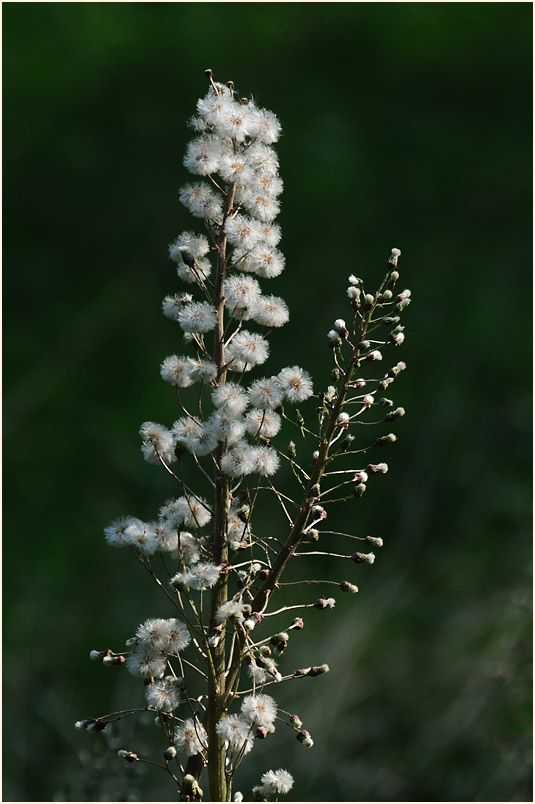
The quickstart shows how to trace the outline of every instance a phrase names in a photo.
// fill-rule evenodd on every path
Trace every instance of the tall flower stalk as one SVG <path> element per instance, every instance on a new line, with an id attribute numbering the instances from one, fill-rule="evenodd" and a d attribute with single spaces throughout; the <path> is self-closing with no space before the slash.
<path id="1" fill-rule="evenodd" d="M 145 682 L 144 705 L 77 722 L 76 727 L 102 731 L 121 719 L 149 710 L 160 727 L 160 763 L 131 749 L 118 752 L 127 761 L 159 765 L 176 785 L 181 800 L 200 800 L 205 769 L 211 801 L 241 801 L 244 795 L 235 791 L 237 769 L 254 745 L 274 734 L 276 722 L 287 724 L 305 748 L 314 745 L 299 716 L 281 711 L 271 693 L 278 683 L 326 674 L 327 664 L 297 669 L 285 661 L 291 633 L 300 631 L 305 623 L 295 610 L 334 608 L 335 599 L 325 595 L 293 601 L 293 588 L 305 596 L 312 583 L 336 585 L 342 592 L 357 593 L 354 580 L 322 581 L 308 577 L 283 587 L 283 572 L 292 558 L 315 556 L 345 559 L 349 565 L 374 563 L 375 552 L 353 551 L 355 539 L 363 549 L 382 547 L 382 538 L 326 530 L 329 505 L 363 496 L 370 475 L 387 472 L 388 464 L 368 462 L 367 451 L 389 447 L 397 438 L 390 431 L 370 438 L 370 425 L 386 428 L 405 411 L 382 394 L 406 366 L 399 361 L 378 377 L 365 376 L 405 340 L 399 316 L 410 302 L 410 291 L 397 292 L 399 250 L 393 248 L 384 278 L 375 294 L 367 292 L 362 279 L 350 275 L 347 296 L 351 322 L 338 318 L 326 339 L 333 358 L 332 385 L 315 395 L 308 372 L 291 365 L 272 375 L 249 380 L 250 373 L 269 359 L 268 334 L 288 322 L 288 309 L 283 299 L 265 293 L 258 280 L 275 279 L 284 268 L 277 217 L 282 187 L 274 145 L 281 129 L 275 114 L 236 96 L 233 84 L 217 84 L 208 69 L 209 88 L 190 123 L 197 134 L 188 146 L 183 164 L 199 179 L 181 188 L 180 200 L 203 227 L 204 233 L 182 232 L 169 248 L 179 278 L 196 293 L 182 292 L 164 298 L 163 314 L 179 325 L 190 354 L 166 356 L 161 365 L 161 378 L 175 388 L 179 417 L 170 428 L 148 420 L 140 428 L 144 459 L 159 465 L 177 481 L 178 496 L 165 502 L 152 523 L 130 516 L 117 519 L 104 531 L 109 545 L 129 548 L 162 591 L 162 616 L 146 620 L 126 643 L 128 651 L 91 651 L 92 660 L 123 667 Z M 266 770 L 252 793 L 257 800 L 277 799 L 291 790 L 294 779 L 286 769 Z M 267 495 L 281 508 L 287 521 L 286 532 L 273 534 L 252 517 Z M 293 486 L 281 490 L 271 481 L 283 460 L 291 468 Z M 300 445 L 276 440 L 283 421 L 294 428 Z M 316 396 L 310 428 L 296 407 Z M 350 538 L 350 553 L 332 547 Z M 269 626 L 285 617 L 282 631 Z M 198 486 L 189 485 L 194 471 L 198 473 Z M 326 536 L 329 550 L 316 549 Z"/>

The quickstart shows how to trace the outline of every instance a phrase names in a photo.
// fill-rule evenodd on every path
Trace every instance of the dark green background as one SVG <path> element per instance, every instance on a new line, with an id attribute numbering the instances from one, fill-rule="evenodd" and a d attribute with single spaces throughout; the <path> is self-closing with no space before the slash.
<path id="1" fill-rule="evenodd" d="M 188 176 L 180 163 L 189 134 L 185 124 L 205 86 L 205 67 L 278 114 L 285 130 L 279 149 L 285 191 L 280 219 L 288 270 L 268 288 L 288 301 L 293 317 L 284 331 L 273 336 L 269 372 L 299 362 L 323 385 L 329 372 L 325 335 L 335 317 L 348 315 L 345 291 L 349 272 L 378 284 L 391 246 L 402 248 L 402 286 L 412 288 L 414 301 L 406 314 L 407 342 L 394 356 L 409 365 L 394 387 L 393 398 L 407 409 L 386 477 L 373 478 L 365 497 L 332 514 L 331 525 L 385 538 L 375 567 L 350 567 L 361 593 L 350 599 L 339 594 L 335 612 L 311 612 L 305 630 L 293 639 L 282 669 L 328 661 L 330 675 L 285 686 L 276 698 L 301 715 L 317 744 L 305 750 L 282 727 L 247 760 L 240 786 L 246 796 L 267 767 L 287 767 L 297 779 L 289 800 L 415 801 L 528 800 L 531 796 L 530 622 L 531 266 L 531 5 L 524 3 L 68 3 L 4 4 L 4 663 L 4 800 L 120 800 L 136 791 L 140 800 L 174 799 L 168 780 L 113 759 L 113 749 L 151 745 L 151 728 L 122 736 L 106 750 L 104 737 L 73 731 L 74 720 L 140 701 L 139 685 L 125 675 L 88 662 L 89 649 L 120 645 L 147 616 L 169 615 L 131 557 L 106 547 L 101 529 L 118 515 L 130 513 L 149 519 L 174 490 L 169 479 L 141 459 L 137 429 L 146 418 L 170 424 L 176 416 L 172 391 L 158 379 L 161 358 L 181 348 L 176 328 L 160 314 L 161 298 L 179 287 L 166 252 L 168 242 L 193 223 L 175 195 Z"/>

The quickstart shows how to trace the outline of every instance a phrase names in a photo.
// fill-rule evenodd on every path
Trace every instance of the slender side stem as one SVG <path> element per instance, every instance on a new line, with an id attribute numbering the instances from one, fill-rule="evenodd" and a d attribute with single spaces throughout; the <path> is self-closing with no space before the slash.
<path id="1" fill-rule="evenodd" d="M 271 593 L 276 586 L 285 568 L 292 557 L 305 529 L 312 508 L 318 498 L 318 487 L 329 460 L 329 451 L 337 425 L 338 416 L 342 410 L 354 371 L 359 365 L 363 356 L 357 346 L 346 368 L 333 406 L 329 414 L 326 427 L 319 443 L 319 454 L 305 491 L 304 498 L 287 539 L 274 561 L 267 577 L 252 603 L 252 611 L 263 612 L 267 605 Z M 243 637 L 239 649 L 235 654 L 235 658 L 227 676 L 226 693 L 228 698 L 239 670 L 243 646 Z M 376 305 L 372 304 L 360 321 L 357 343 L 364 340 L 369 323 Z M 381 287 L 386 283 L 387 275 Z"/>

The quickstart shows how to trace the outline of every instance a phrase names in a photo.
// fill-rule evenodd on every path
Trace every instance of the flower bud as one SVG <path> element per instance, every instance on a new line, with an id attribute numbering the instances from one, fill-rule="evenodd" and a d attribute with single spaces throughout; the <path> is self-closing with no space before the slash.
<path id="1" fill-rule="evenodd" d="M 333 328 L 344 338 L 348 336 L 348 332 L 345 321 L 342 319 L 336 319 L 334 323 Z"/>
<path id="2" fill-rule="evenodd" d="M 366 543 L 371 544 L 377 547 L 382 547 L 383 545 L 383 539 L 379 537 L 366 536 L 365 541 Z"/>
<path id="3" fill-rule="evenodd" d="M 365 553 L 356 552 L 350 557 L 354 562 L 358 564 L 363 563 L 373 564 L 375 560 L 375 555 L 372 553 L 365 554 Z"/>
<path id="4" fill-rule="evenodd" d="M 301 729 L 302 725 L 302 722 L 300 718 L 297 714 L 291 714 L 289 718 L 290 722 L 295 728 L 300 729 Z"/>
<path id="5" fill-rule="evenodd" d="M 361 292 L 359 288 L 355 286 L 349 286 L 347 289 L 347 294 L 348 298 L 352 301 L 358 301 L 358 300 L 360 296 Z"/>
<path id="6" fill-rule="evenodd" d="M 397 436 L 393 433 L 386 434 L 388 435 L 380 437 L 374 442 L 374 446 L 384 446 L 387 444 L 393 443 L 397 440 Z"/>
<path id="7" fill-rule="evenodd" d="M 366 471 L 370 473 L 386 473 L 388 470 L 388 464 L 384 463 L 378 464 L 370 464 L 366 467 Z"/>
<path id="8" fill-rule="evenodd" d="M 392 407 L 394 403 L 392 402 L 394 401 L 384 397 L 379 400 L 378 404 L 383 407 Z"/>
<path id="9" fill-rule="evenodd" d="M 233 802 L 236 802 L 237 804 L 241 804 L 242 801 L 243 803 L 243 795 L 241 792 L 237 791 L 236 793 L 235 791 L 233 798 Z"/>
<path id="10" fill-rule="evenodd" d="M 399 322 L 400 318 L 399 316 L 386 316 L 381 319 L 381 323 L 384 325 L 388 325 L 395 324 Z"/>
<path id="11" fill-rule="evenodd" d="M 294 442 L 290 441 L 288 445 L 288 456 L 292 458 L 296 458 L 296 446 Z"/>
<path id="12" fill-rule="evenodd" d="M 302 730 L 296 735 L 299 742 L 300 742 L 306 747 L 312 747 L 314 743 L 311 737 L 309 732 L 306 730 Z"/>
<path id="13" fill-rule="evenodd" d="M 313 461 L 316 462 L 319 457 L 319 451 L 317 450 L 315 450 L 312 454 Z"/>
<path id="14" fill-rule="evenodd" d="M 397 270 L 395 270 L 390 273 L 390 276 L 387 285 L 387 289 L 392 289 L 399 278 L 399 274 Z"/>
<path id="15" fill-rule="evenodd" d="M 318 518 L 322 519 L 326 519 L 327 517 L 327 513 L 325 509 L 321 506 L 319 505 L 314 505 L 311 510 L 312 514 L 316 520 Z"/>
<path id="16" fill-rule="evenodd" d="M 266 727 L 262 726 L 258 726 L 255 732 L 255 737 L 259 739 L 264 739 L 266 738 L 268 734 L 268 730 Z"/>
<path id="17" fill-rule="evenodd" d="M 354 276 L 356 275 L 351 274 L 348 278 L 348 282 L 351 284 L 361 287 L 363 286 L 363 281 L 361 278 Z"/>
<path id="18" fill-rule="evenodd" d="M 365 294 L 363 298 L 363 306 L 365 310 L 369 310 L 372 306 L 375 300 L 375 297 L 371 294 Z"/>
<path id="19" fill-rule="evenodd" d="M 310 540 L 315 541 L 319 541 L 320 534 L 318 530 L 314 528 L 311 528 L 307 533 L 308 536 Z"/>
<path id="20" fill-rule="evenodd" d="M 411 298 L 403 298 L 399 303 L 395 305 L 394 310 L 397 312 L 401 312 L 408 307 L 411 302 Z"/>
<path id="21" fill-rule="evenodd" d="M 362 483 L 366 483 L 368 479 L 368 475 L 365 471 L 361 470 L 356 472 L 353 478 L 353 482 Z"/>
<path id="22" fill-rule="evenodd" d="M 164 752 L 164 758 L 166 761 L 170 761 L 174 759 L 177 755 L 177 751 L 175 747 L 173 746 L 168 746 Z"/>
<path id="23" fill-rule="evenodd" d="M 327 598 L 321 597 L 315 601 L 313 605 L 320 610 L 328 608 L 334 608 L 336 602 L 334 598 Z"/>
<path id="24" fill-rule="evenodd" d="M 321 491 L 320 487 L 321 486 L 317 483 L 313 485 L 310 490 L 314 496 L 319 496 Z"/>
<path id="25" fill-rule="evenodd" d="M 385 378 L 377 383 L 377 388 L 381 390 L 385 390 L 393 381 L 393 379 L 387 376 Z"/>
<path id="26" fill-rule="evenodd" d="M 290 629 L 298 630 L 302 630 L 304 627 L 304 622 L 302 618 L 298 617 L 293 620 L 293 621 L 290 627 Z"/>
<path id="27" fill-rule="evenodd" d="M 127 762 L 132 763 L 140 760 L 137 754 L 133 752 L 122 749 L 117 752 L 118 756 L 125 759 Z"/>
<path id="28" fill-rule="evenodd" d="M 405 416 L 405 410 L 403 407 L 399 407 L 392 411 L 386 414 L 383 421 L 392 421 L 399 417 Z"/>
<path id="29" fill-rule="evenodd" d="M 366 360 L 371 361 L 378 361 L 382 360 L 382 353 L 378 350 L 374 350 L 374 351 L 367 355 Z"/>
<path id="30" fill-rule="evenodd" d="M 330 671 L 329 665 L 325 663 L 319 666 L 315 666 L 311 668 L 308 674 L 311 677 L 315 677 L 326 673 Z"/>
<path id="31" fill-rule="evenodd" d="M 352 594 L 358 593 L 358 588 L 357 586 L 352 584 L 347 581 L 343 581 L 339 586 L 342 591 L 347 592 L 354 593 Z"/>
<path id="32" fill-rule="evenodd" d="M 342 340 L 339 334 L 334 330 L 330 330 L 327 334 L 328 342 L 330 348 L 339 348 L 342 344 Z"/>
<path id="33" fill-rule="evenodd" d="M 389 338 L 389 342 L 396 346 L 400 345 L 404 342 L 405 338 L 405 334 L 402 332 L 397 332 L 399 333 L 391 334 Z"/>
<path id="34" fill-rule="evenodd" d="M 394 266 L 395 268 L 397 265 L 398 259 L 401 254 L 401 253 L 400 249 L 396 248 L 391 249 L 391 254 L 389 258 L 388 263 Z"/>
<path id="35" fill-rule="evenodd" d="M 293 673 L 294 677 L 302 677 L 307 676 L 311 669 L 312 668 L 309 667 L 305 668 L 298 669 Z"/>
<path id="36" fill-rule="evenodd" d="M 101 661 L 108 653 L 108 651 L 103 651 L 91 650 L 89 656 L 90 660 L 95 662 L 97 661 Z"/>
<path id="37" fill-rule="evenodd" d="M 389 301 L 392 299 L 393 295 L 391 290 L 387 289 L 381 295 L 383 301 Z"/>
<path id="38" fill-rule="evenodd" d="M 406 369 L 406 365 L 403 361 L 399 361 L 398 363 L 387 372 L 387 376 L 393 378 L 397 377 L 398 374 L 402 371 Z"/>
<path id="39" fill-rule="evenodd" d="M 358 343 L 358 347 L 360 351 L 365 351 L 369 349 L 371 345 L 370 341 L 366 340 L 363 340 Z"/>
<path id="40" fill-rule="evenodd" d="M 362 497 L 366 490 L 366 485 L 363 483 L 359 483 L 361 484 L 356 485 L 353 490 L 353 493 L 355 497 Z"/>
<path id="41" fill-rule="evenodd" d="M 341 374 L 339 369 L 335 368 L 331 373 L 331 378 L 334 382 L 338 382 L 340 378 Z"/>
<path id="42" fill-rule="evenodd" d="M 366 385 L 366 381 L 362 378 L 358 378 L 357 380 L 353 381 L 350 385 L 350 387 L 357 389 L 363 388 Z"/>
<path id="43" fill-rule="evenodd" d="M 350 418 L 349 414 L 345 412 L 341 412 L 343 413 L 340 413 L 337 419 L 337 424 L 342 427 L 347 428 L 348 424 L 349 424 Z"/>

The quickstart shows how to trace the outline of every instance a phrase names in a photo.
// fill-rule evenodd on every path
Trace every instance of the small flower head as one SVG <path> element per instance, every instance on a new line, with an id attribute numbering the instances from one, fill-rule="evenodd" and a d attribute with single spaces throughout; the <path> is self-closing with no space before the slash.
<path id="1" fill-rule="evenodd" d="M 254 739 L 251 732 L 252 728 L 248 721 L 237 715 L 227 715 L 218 722 L 216 729 L 217 734 L 224 739 L 231 750 L 237 753 L 241 752 L 248 753 L 252 748 L 254 743 Z"/>
<path id="2" fill-rule="evenodd" d="M 179 324 L 186 333 L 205 333 L 214 329 L 217 321 L 217 314 L 212 305 L 206 302 L 193 302 L 182 307 L 177 316 Z"/>
<path id="3" fill-rule="evenodd" d="M 218 581 L 220 574 L 220 567 L 208 562 L 195 564 L 184 572 L 176 574 L 171 580 L 172 585 L 177 586 L 186 587 L 198 590 L 205 590 L 214 586 Z"/>
<path id="4" fill-rule="evenodd" d="M 279 769 L 276 771 L 270 770 L 263 774 L 261 781 L 265 795 L 283 795 L 288 793 L 293 786 L 293 778 L 289 772 L 283 769 Z"/>
<path id="5" fill-rule="evenodd" d="M 313 392 L 312 382 L 308 374 L 298 366 L 289 368 L 285 368 L 280 371 L 278 375 L 279 382 L 284 395 L 289 402 L 295 403 L 303 401 L 311 396 Z"/>
<path id="6" fill-rule="evenodd" d="M 176 728 L 174 738 L 174 744 L 178 751 L 183 753 L 187 756 L 191 756 L 202 753 L 205 749 L 207 745 L 207 735 L 205 730 L 201 723 L 196 719 L 189 718 L 182 724 Z"/>
<path id="7" fill-rule="evenodd" d="M 180 690 L 176 685 L 166 679 L 158 679 L 144 689 L 148 706 L 162 712 L 170 712 L 177 708 L 180 702 Z"/>
<path id="8" fill-rule="evenodd" d="M 264 694 L 258 695 L 250 695 L 244 698 L 242 704 L 241 709 L 243 717 L 252 725 L 260 725 L 268 727 L 274 722 L 277 712 L 277 707 L 274 699 L 269 696 Z"/>

